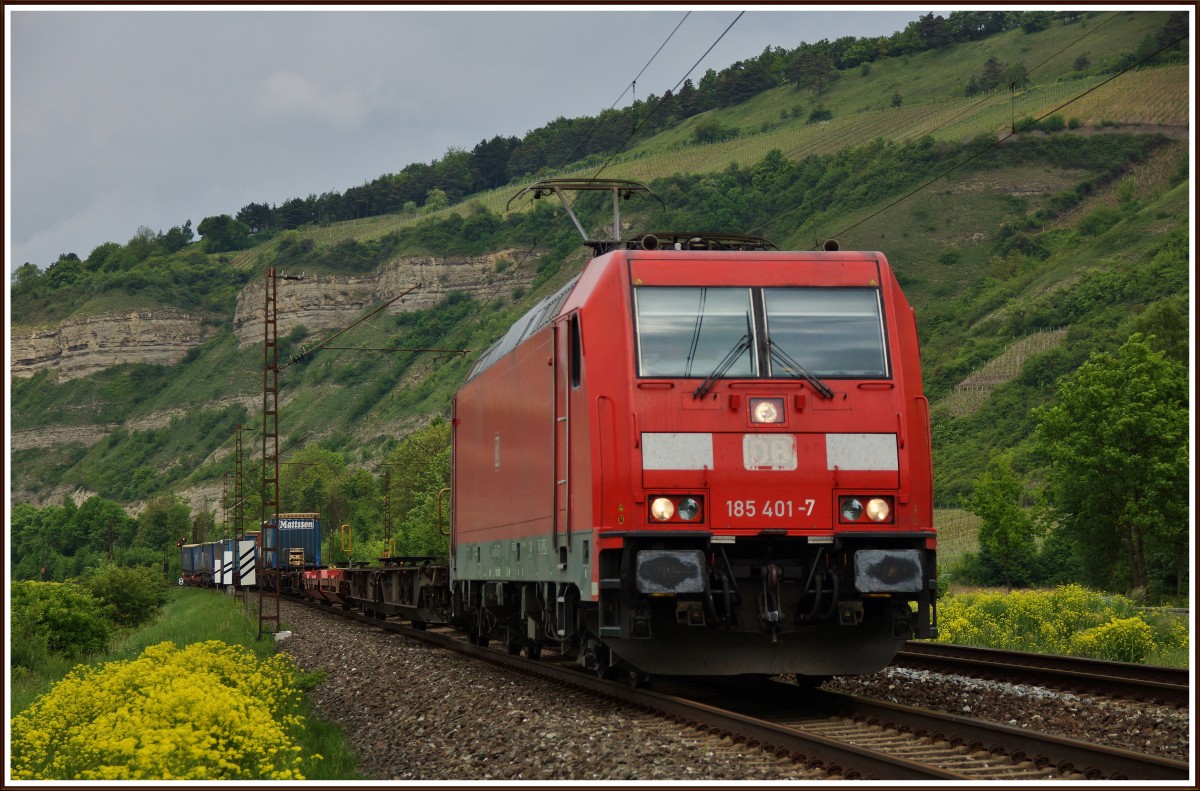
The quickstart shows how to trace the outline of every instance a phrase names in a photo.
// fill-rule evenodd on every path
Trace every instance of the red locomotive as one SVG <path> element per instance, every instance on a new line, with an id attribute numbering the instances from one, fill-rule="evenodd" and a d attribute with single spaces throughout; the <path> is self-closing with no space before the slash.
<path id="1" fill-rule="evenodd" d="M 616 242 L 587 242 L 598 252 L 577 277 L 535 306 L 479 359 L 454 401 L 450 587 L 455 619 L 467 623 L 475 641 L 503 640 L 513 652 L 557 645 L 599 673 L 680 674 L 792 673 L 812 677 L 873 672 L 887 665 L 905 639 L 936 635 L 935 552 L 928 404 L 923 394 L 915 318 L 885 257 L 879 252 L 783 252 L 749 237 L 648 234 Z M 645 188 L 629 182 L 550 182 L 531 186 L 535 196 L 571 189 L 611 189 L 614 200 Z"/>

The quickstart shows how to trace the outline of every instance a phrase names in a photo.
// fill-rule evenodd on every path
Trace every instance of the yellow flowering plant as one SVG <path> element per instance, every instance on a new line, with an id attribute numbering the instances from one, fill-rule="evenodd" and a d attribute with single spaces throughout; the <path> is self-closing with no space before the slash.
<path id="1" fill-rule="evenodd" d="M 11 720 L 12 773 L 15 779 L 127 780 L 138 779 L 236 780 L 241 779 L 302 780 L 302 757 L 293 737 L 303 730 L 295 665 L 280 653 L 260 662 L 249 649 L 209 640 L 180 648 L 170 641 L 150 646 L 136 660 L 112 662 L 96 667 L 79 666 L 27 710 Z"/>
<path id="2" fill-rule="evenodd" d="M 1011 593 L 980 591 L 951 595 L 939 601 L 939 642 L 1046 653 L 1076 655 L 1118 661 L 1143 662 L 1159 648 L 1186 646 L 1188 638 L 1186 621 L 1180 627 L 1177 621 L 1162 630 L 1153 628 L 1131 600 L 1125 597 L 1105 595 L 1071 583 L 1049 591 L 1019 590 Z"/>

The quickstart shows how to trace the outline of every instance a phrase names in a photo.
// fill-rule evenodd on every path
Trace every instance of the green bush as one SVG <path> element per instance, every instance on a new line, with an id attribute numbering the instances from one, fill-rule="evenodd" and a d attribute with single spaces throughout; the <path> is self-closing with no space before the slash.
<path id="1" fill-rule="evenodd" d="M 14 646 L 29 642 L 23 650 L 23 659 L 36 660 L 40 644 L 44 639 L 46 651 L 73 658 L 104 650 L 114 628 L 107 615 L 104 605 L 86 589 L 75 584 L 14 581 L 11 586 L 11 610 L 12 624 L 11 637 Z M 19 658 L 14 651 L 14 662 Z"/>
<path id="2" fill-rule="evenodd" d="M 700 122 L 693 130 L 692 141 L 697 144 L 707 144 L 735 138 L 741 133 L 738 128 L 724 125 L 716 121 Z"/>
<path id="3" fill-rule="evenodd" d="M 1107 623 L 1079 632 L 1072 638 L 1070 653 L 1104 660 L 1141 663 L 1157 649 L 1151 628 L 1140 616 L 1121 619 L 1115 619 Z"/>
<path id="4" fill-rule="evenodd" d="M 1065 128 L 1066 124 L 1061 115 L 1054 114 L 1042 120 L 1038 126 L 1040 129 L 1048 133 L 1060 131 Z"/>
<path id="5" fill-rule="evenodd" d="M 1102 206 L 1089 214 L 1080 221 L 1077 227 L 1079 232 L 1087 236 L 1097 236 L 1106 231 L 1122 219 L 1121 211 L 1113 207 Z"/>
<path id="6" fill-rule="evenodd" d="M 124 568 L 109 565 L 91 571 L 80 583 L 108 609 L 109 615 L 116 624 L 127 627 L 137 626 L 150 620 L 167 600 L 167 590 L 160 574 L 148 567 Z"/>

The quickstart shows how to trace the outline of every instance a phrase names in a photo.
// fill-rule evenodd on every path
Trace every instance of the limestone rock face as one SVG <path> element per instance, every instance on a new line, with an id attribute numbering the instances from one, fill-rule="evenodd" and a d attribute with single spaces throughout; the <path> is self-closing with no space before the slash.
<path id="1" fill-rule="evenodd" d="M 276 279 L 277 334 L 282 337 L 301 324 L 311 333 L 343 328 L 361 316 L 365 309 L 412 291 L 387 307 L 386 312 L 391 314 L 431 308 L 452 291 L 463 291 L 483 302 L 492 297 L 498 288 L 509 289 L 519 285 L 527 286 L 532 278 L 532 270 L 496 272 L 496 261 L 507 254 L 499 253 L 484 256 L 439 258 L 426 257 L 397 259 L 371 274 L 356 275 L 307 274 L 298 279 Z M 234 329 L 240 346 L 263 343 L 264 279 L 250 283 L 239 295 L 234 318 Z"/>
<path id="2" fill-rule="evenodd" d="M 22 332 L 14 327 L 11 338 L 10 374 L 17 377 L 28 377 L 46 368 L 55 369 L 61 379 L 81 378 L 111 366 L 128 363 L 173 364 L 180 360 L 190 348 L 201 345 L 214 331 L 202 323 L 202 316 L 168 309 L 101 314 L 67 319 L 55 328 Z"/>
<path id="3" fill-rule="evenodd" d="M 533 268 L 515 268 L 496 273 L 497 258 L 513 256 L 510 251 L 475 257 L 398 259 L 367 275 L 304 275 L 300 280 L 277 279 L 277 330 L 280 337 L 302 324 L 312 333 L 349 326 L 366 308 L 392 299 L 411 289 L 411 293 L 386 308 L 392 313 L 431 308 L 452 291 L 463 291 L 485 302 L 503 290 L 530 285 Z M 61 380 L 83 377 L 111 366 L 128 363 L 174 364 L 190 349 L 203 343 L 216 331 L 202 322 L 203 316 L 166 308 L 68 318 L 55 328 L 32 330 L 12 329 L 10 367 L 12 376 L 29 377 L 44 369 L 53 369 Z M 240 346 L 263 343 L 264 281 L 260 279 L 249 284 L 238 296 L 233 326 Z"/>

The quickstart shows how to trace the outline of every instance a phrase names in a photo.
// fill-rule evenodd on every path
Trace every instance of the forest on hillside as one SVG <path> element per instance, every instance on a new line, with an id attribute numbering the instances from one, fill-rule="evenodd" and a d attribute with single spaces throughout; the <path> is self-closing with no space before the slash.
<path id="1" fill-rule="evenodd" d="M 994 132 L 963 140 L 879 138 L 833 152 L 793 156 L 774 148 L 756 161 L 707 173 L 662 172 L 647 182 L 668 208 L 647 204 L 622 215 L 640 227 L 763 233 L 793 249 L 808 247 L 818 229 L 833 227 L 864 249 L 885 249 L 919 315 L 925 388 L 933 405 L 936 506 L 970 510 L 981 519 L 980 548 L 955 571 L 965 580 L 1018 584 L 1081 580 L 1108 589 L 1168 595 L 1187 586 L 1187 447 L 1188 275 L 1190 193 L 1187 147 L 1168 135 L 1109 124 L 1085 130 L 1067 113 L 1023 125 L 1000 145 Z M 159 232 L 144 227 L 125 244 L 105 243 L 85 257 L 67 253 L 45 270 L 27 263 L 12 276 L 12 322 L 44 326 L 99 305 L 156 304 L 200 311 L 215 334 L 173 366 L 122 364 L 80 380 L 57 381 L 49 370 L 13 382 L 10 406 L 14 430 L 104 426 L 103 440 L 16 451 L 9 457 L 19 504 L 11 522 L 14 577 L 64 579 L 106 560 L 156 566 L 167 542 L 226 534 L 226 503 L 189 506 L 178 493 L 216 485 L 229 472 L 231 436 L 252 418 L 238 398 L 261 383 L 261 351 L 239 349 L 232 318 L 238 295 L 266 265 L 282 271 L 365 275 L 405 256 L 479 255 L 507 250 L 484 276 L 485 297 L 452 290 L 432 309 L 383 316 L 372 323 L 378 346 L 483 350 L 537 299 L 564 283 L 585 260 L 578 234 L 546 200 L 523 212 L 499 213 L 470 198 L 477 191 L 629 144 L 631 128 L 644 138 L 714 110 L 685 143 L 703 145 L 738 132 L 728 114 L 757 94 L 786 84 L 816 99 L 883 58 L 945 50 L 997 34 L 1035 35 L 1049 26 L 1084 25 L 1087 12 L 932 12 L 893 36 L 774 48 L 672 93 L 594 118 L 559 119 L 520 138 L 493 139 L 344 192 L 247 207 Z M 281 356 L 296 359 L 287 373 L 289 453 L 299 466 L 284 473 L 284 509 L 321 511 L 329 524 L 354 523 L 362 553 L 378 552 L 392 540 L 410 554 L 438 553 L 435 494 L 446 482 L 444 422 L 450 399 L 471 361 L 461 356 L 303 354 L 316 335 L 299 326 L 281 340 Z M 1068 429 L 1095 424 L 1096 414 L 1080 410 L 1093 400 L 1137 408 L 1119 419 L 1142 422 L 1126 461 L 1159 453 L 1141 469 L 1111 468 L 1098 477 L 1067 476 L 1066 458 L 1102 457 Z M 1187 59 L 1178 43 L 1180 14 L 1163 14 L 1160 30 L 1095 63 L 1075 56 L 1070 73 L 1107 73 Z M 958 385 L 1023 339 L 1045 333 L 1063 341 L 1030 356 L 969 411 L 945 408 Z M 986 91 L 1023 78 L 1014 58 L 979 58 L 979 73 L 964 76 L 967 90 Z M 385 232 L 357 233 L 350 222 L 333 242 L 318 236 L 338 222 L 391 211 L 415 220 Z M 611 214 L 600 196 L 585 196 L 575 206 L 587 227 L 602 228 Z M 237 512 L 254 524 L 261 499 L 251 490 Z M 1134 515 L 1100 492 L 1154 505 Z M 1147 486 L 1132 494 L 1110 483 L 1118 475 Z M 137 428 L 130 418 L 167 415 L 161 426 Z M 956 179 L 929 189 L 934 174 L 952 173 Z M 1031 178 L 1048 185 L 1042 193 L 1021 188 Z M 388 464 L 411 470 L 412 476 L 389 477 Z M 95 495 L 78 505 L 63 490 Z"/>

